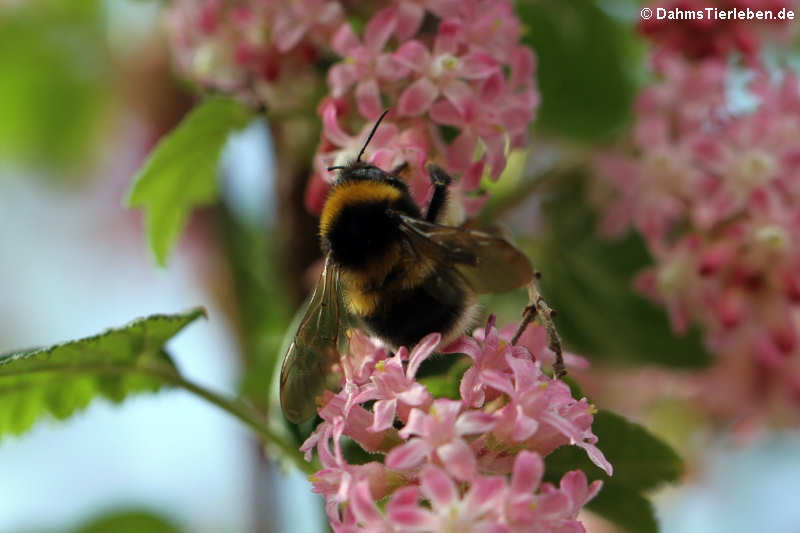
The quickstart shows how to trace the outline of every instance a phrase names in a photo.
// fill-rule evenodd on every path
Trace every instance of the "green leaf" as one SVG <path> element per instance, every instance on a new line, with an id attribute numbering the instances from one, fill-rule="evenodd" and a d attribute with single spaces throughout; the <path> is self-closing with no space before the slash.
<path id="1" fill-rule="evenodd" d="M 653 435 L 645 428 L 609 411 L 600 411 L 595 415 L 592 429 L 599 439 L 597 444 L 614 468 L 614 475 L 609 477 L 588 459 L 584 451 L 574 446 L 562 446 L 546 457 L 546 480 L 556 483 L 569 471 L 577 469 L 584 471 L 590 480 L 601 479 L 604 484 L 600 493 L 588 506 L 591 510 L 633 533 L 657 532 L 658 528 L 652 506 L 642 492 L 654 489 L 663 483 L 676 481 L 683 470 L 682 460 L 668 445 Z"/>
<path id="2" fill-rule="evenodd" d="M 265 412 L 268 408 L 274 374 L 279 367 L 284 353 L 281 349 L 291 318 L 286 290 L 280 276 L 275 236 L 259 225 L 250 226 L 237 221 L 226 208 L 220 210 L 220 223 L 231 269 L 238 303 L 240 333 L 243 346 L 244 362 L 246 366 L 241 385 L 241 390 L 248 400 Z"/>
<path id="3" fill-rule="evenodd" d="M 62 171 L 49 174 L 61 178 L 75 175 L 62 170 L 64 166 L 85 164 L 92 140 L 96 140 L 102 112 L 113 93 L 109 85 L 110 57 L 103 25 L 104 15 L 101 2 L 84 0 L 68 2 L 45 0 L 33 3 L 23 2 L 11 7 L 0 8 L 0 115 L 0 158 L 40 167 L 44 164 L 57 166 Z"/>
<path id="4" fill-rule="evenodd" d="M 148 240 L 158 263 L 164 265 L 168 255 L 185 224 L 192 209 L 214 203 L 218 197 L 217 166 L 220 153 L 230 133 L 246 126 L 252 116 L 250 111 L 240 104 L 230 99 L 215 97 L 208 99 L 191 111 L 176 128 L 161 140 L 140 171 L 136 175 L 127 199 L 128 207 L 145 207 Z"/>
<path id="5" fill-rule="evenodd" d="M 624 24 L 611 17 L 591 0 L 573 0 L 569 2 L 517 2 L 517 10 L 525 28 L 524 41 L 533 47 L 537 56 L 537 77 L 542 100 L 537 116 L 536 126 L 546 132 L 578 139 L 593 140 L 610 135 L 621 129 L 629 117 L 636 86 L 636 74 L 639 64 L 638 58 L 640 45 L 631 26 Z"/>
<path id="6" fill-rule="evenodd" d="M 180 533 L 182 530 L 168 519 L 146 510 L 130 509 L 132 510 L 117 510 L 94 518 L 78 528 L 72 530 L 73 533 Z"/>
<path id="7" fill-rule="evenodd" d="M 24 350 L 0 356 L 0 436 L 23 433 L 47 413 L 59 419 L 64 419 L 84 408 L 98 395 L 119 403 L 129 394 L 137 392 L 151 392 L 160 388 L 164 381 L 177 374 L 171 359 L 163 348 L 166 342 L 188 324 L 205 313 L 201 308 L 183 314 L 167 315 L 154 315 L 137 320 L 124 327 L 111 329 L 102 334 L 41 349 Z"/>
<path id="8" fill-rule="evenodd" d="M 602 479 L 606 482 L 624 486 L 630 489 L 640 491 L 653 489 L 663 483 L 677 480 L 683 469 L 682 460 L 670 446 L 652 434 L 645 428 L 609 411 L 601 410 L 595 415 L 592 429 L 599 439 L 597 444 L 614 468 L 613 476 L 609 477 L 590 461 L 583 450 L 575 446 L 562 446 L 546 457 L 548 477 L 552 475 L 555 480 L 560 479 L 569 470 L 582 469 L 590 479 Z"/>
<path id="9" fill-rule="evenodd" d="M 658 533 L 659 527 L 652 503 L 639 493 L 625 487 L 613 484 L 606 484 L 596 496 L 585 507 L 631 533 Z"/>
<path id="10" fill-rule="evenodd" d="M 542 272 L 542 291 L 550 306 L 560 311 L 555 321 L 560 334 L 571 350 L 596 359 L 609 359 L 629 363 L 654 363 L 667 366 L 700 367 L 708 365 L 711 359 L 702 342 L 700 331 L 694 328 L 687 336 L 679 337 L 674 334 L 665 311 L 633 291 L 633 277 L 652 262 L 641 237 L 634 233 L 615 241 L 606 240 L 597 234 L 594 213 L 585 201 L 584 176 L 576 174 L 563 177 L 543 206 L 546 222 L 546 229 L 529 250 L 538 270 Z"/>

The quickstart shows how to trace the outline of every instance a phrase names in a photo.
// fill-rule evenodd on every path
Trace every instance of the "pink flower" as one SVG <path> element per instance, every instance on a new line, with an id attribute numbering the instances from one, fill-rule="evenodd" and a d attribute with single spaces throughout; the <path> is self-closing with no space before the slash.
<path id="1" fill-rule="evenodd" d="M 333 37 L 331 44 L 333 49 L 345 60 L 330 69 L 328 77 L 334 98 L 340 98 L 355 82 L 356 86 L 355 95 L 359 111 L 362 116 L 370 120 L 376 120 L 383 110 L 379 92 L 379 82 L 383 80 L 392 81 L 402 78 L 405 74 L 405 70 L 399 66 L 390 54 L 383 52 L 385 45 L 395 29 L 397 22 L 389 11 L 382 11 L 371 18 L 366 27 L 363 45 L 359 40 L 348 23 L 343 24 Z"/>
<path id="2" fill-rule="evenodd" d="M 640 272 L 635 281 L 637 289 L 665 307 L 675 330 L 683 334 L 693 322 L 705 328 L 708 349 L 724 358 L 746 358 L 751 365 L 719 362 L 727 371 L 709 372 L 706 390 L 763 391 L 757 395 L 739 393 L 741 409 L 748 411 L 761 404 L 766 411 L 783 412 L 782 402 L 796 407 L 794 386 L 800 373 L 800 313 L 793 280 L 800 279 L 800 185 L 800 84 L 794 74 L 785 71 L 777 82 L 756 67 L 746 88 L 757 105 L 747 109 L 736 109 L 725 90 L 730 70 L 717 59 L 694 63 L 665 55 L 658 68 L 665 78 L 640 94 L 634 131 L 635 154 L 614 153 L 598 159 L 597 168 L 603 181 L 596 181 L 595 200 L 604 210 L 602 229 L 618 234 L 632 226 L 643 235 L 656 264 Z M 704 400 L 703 405 L 720 414 L 719 402 Z M 742 386 L 740 381 L 754 378 L 764 383 Z M 729 385 L 709 382 L 716 379 L 732 380 Z M 733 368 L 752 377 L 734 377 Z"/>
<path id="3" fill-rule="evenodd" d="M 453 479 L 444 470 L 432 465 L 426 465 L 420 473 L 420 493 L 430 504 L 430 509 L 420 506 L 415 497 L 417 491 L 409 491 L 392 498 L 387 509 L 387 517 L 397 526 L 409 530 L 431 532 L 457 531 L 470 532 L 483 532 L 502 531 L 499 517 L 505 493 L 505 480 L 501 477 L 482 477 L 473 481 L 466 493 L 462 497 Z"/>
<path id="4" fill-rule="evenodd" d="M 409 354 L 403 347 L 389 358 L 381 346 L 360 333 L 351 338 L 349 355 L 343 359 L 343 388 L 338 394 L 328 393 L 319 413 L 323 420 L 301 448 L 308 457 L 315 448 L 324 468 L 311 477 L 315 492 L 323 493 L 330 522 L 335 531 L 438 531 L 449 527 L 471 531 L 539 531 L 548 527 L 575 528 L 577 511 L 597 492 L 599 482 L 587 487 L 585 476 L 574 471 L 563 478 L 559 488 L 541 484 L 541 456 L 561 445 L 582 446 L 599 466 L 610 473 L 612 469 L 595 445 L 597 438 L 591 433 L 592 411 L 586 400 L 573 400 L 566 386 L 543 375 L 525 346 L 512 347 L 500 336 L 493 320 L 473 338 L 464 336 L 446 349 L 467 351 L 479 368 L 472 381 L 483 388 L 479 391 L 461 386 L 467 397 L 456 400 L 434 397 L 416 378 L 421 363 L 430 356 L 442 337 L 437 333 L 426 336 Z M 341 439 L 346 436 L 376 455 L 376 461 L 362 465 L 348 465 L 341 448 Z M 535 332 L 524 340 L 540 352 L 546 351 Z M 385 513 L 379 510 L 374 502 L 390 493 Z M 540 507 L 536 513 L 525 513 L 523 507 L 535 501 Z M 511 489 L 505 477 L 513 468 Z M 511 327 L 503 329 L 503 335 L 510 335 Z"/>
<path id="5" fill-rule="evenodd" d="M 304 35 L 318 33 L 334 26 L 342 19 L 343 11 L 341 4 L 335 1 L 319 0 L 296 0 L 287 2 L 275 11 L 273 27 L 273 39 L 278 51 L 286 52 L 298 44 Z"/>
<path id="6" fill-rule="evenodd" d="M 408 470 L 418 465 L 426 458 L 434 458 L 459 480 L 469 480 L 476 474 L 476 456 L 463 436 L 489 432 L 495 423 L 495 418 L 492 414 L 481 411 L 463 411 L 461 402 L 444 399 L 436 399 L 427 414 L 419 409 L 412 409 L 407 423 L 400 432 L 400 436 L 407 439 L 412 436 L 407 442 L 391 450 L 386 458 L 386 463 L 389 468 L 400 470 Z"/>
<path id="7" fill-rule="evenodd" d="M 548 484 L 541 484 L 545 466 L 540 455 L 522 450 L 515 460 L 505 509 L 510 531 L 528 532 L 583 531 L 583 525 L 576 519 L 580 509 L 598 493 L 603 483 L 598 480 L 589 485 L 583 472 L 577 470 L 564 474 L 558 490 Z"/>
<path id="8" fill-rule="evenodd" d="M 408 357 L 406 348 L 401 347 L 393 357 L 378 363 L 371 377 L 373 386 L 367 388 L 360 398 L 364 400 L 377 400 L 373 406 L 374 418 L 370 431 L 382 431 L 391 427 L 397 414 L 403 420 L 408 420 L 409 408 L 414 407 L 427 408 L 432 400 L 432 396 L 423 385 L 415 381 L 416 374 L 420 364 L 430 356 L 439 343 L 441 335 L 437 333 L 433 333 L 422 339 Z M 407 369 L 403 368 L 402 360 L 408 359 Z M 398 414 L 398 405 L 401 409 Z"/>
<path id="9" fill-rule="evenodd" d="M 463 111 L 466 101 L 473 96 L 473 90 L 462 80 L 478 80 L 485 79 L 498 70 L 498 62 L 488 53 L 474 52 L 458 58 L 456 44 L 449 34 L 456 31 L 457 22 L 449 23 L 443 21 L 434 45 L 433 54 L 421 42 L 412 40 L 403 44 L 394 55 L 397 62 L 422 76 L 404 90 L 398 101 L 398 115 L 418 115 L 426 111 L 441 93 L 457 108 Z"/>

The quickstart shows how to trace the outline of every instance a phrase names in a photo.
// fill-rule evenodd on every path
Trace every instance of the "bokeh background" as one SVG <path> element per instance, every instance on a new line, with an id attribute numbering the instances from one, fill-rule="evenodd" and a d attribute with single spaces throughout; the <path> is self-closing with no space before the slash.
<path id="1" fill-rule="evenodd" d="M 86 336 L 147 314 L 182 311 L 203 304 L 210 319 L 193 324 L 169 345 L 183 374 L 221 393 L 251 387 L 240 372 L 249 352 L 278 350 L 293 313 L 308 287 L 305 270 L 317 257 L 313 218 L 303 210 L 303 188 L 280 183 L 269 123 L 258 119 L 227 142 L 221 162 L 222 202 L 194 214 L 166 268 L 157 267 L 145 241 L 141 214 L 122 207 L 132 177 L 160 137 L 176 125 L 197 99 L 197 90 L 175 76 L 162 18 L 165 3 L 153 0 L 4 1 L 0 5 L 0 352 Z M 135 396 L 118 405 L 99 400 L 68 420 L 39 422 L 30 433 L 0 440 L 0 532 L 125 531 L 244 532 L 325 531 L 321 505 L 303 476 L 269 460 L 244 425 L 185 392 L 164 390 L 156 394 Z M 664 312 L 641 300 L 620 309 L 653 318 L 659 326 L 625 329 L 626 320 L 603 322 L 604 309 L 588 310 L 603 294 L 622 301 L 630 298 L 630 274 L 647 259 L 643 244 L 635 239 L 611 245 L 569 241 L 592 225 L 593 213 L 587 201 L 560 205 L 551 241 L 588 259 L 609 259 L 580 282 L 555 275 L 562 288 L 557 304 L 563 315 L 580 308 L 580 317 L 563 325 L 567 339 L 571 328 L 587 332 L 576 344 L 610 356 L 597 361 L 598 392 L 676 447 L 690 464 L 683 482 L 653 495 L 663 532 L 797 532 L 800 516 L 795 487 L 800 471 L 800 434 L 790 427 L 752 427 L 747 420 L 708 421 L 685 401 L 682 374 L 702 364 L 697 331 L 684 338 L 671 334 Z M 645 46 L 635 31 L 640 6 L 636 2 L 596 0 L 535 5 L 536 17 L 526 30 L 537 53 L 543 103 L 537 117 L 536 157 L 514 164 L 535 173 L 567 152 L 610 143 L 630 123 L 635 92 L 646 81 Z M 508 198 L 491 206 L 513 226 L 537 233 L 547 212 L 536 198 L 518 205 Z M 656 382 L 663 392 L 645 408 L 630 395 L 637 382 L 649 390 Z M 544 272 L 559 270 L 541 242 L 530 249 Z M 485 302 L 511 317 L 522 300 L 513 298 Z M 667 362 L 684 367 L 668 377 L 648 374 L 650 365 Z M 609 523 L 587 516 L 588 531 L 614 531 Z M 297 129 L 298 143 L 316 144 L 318 131 Z M 554 198 L 574 198 L 577 189 L 565 188 Z M 614 399 L 614 389 L 628 392 Z"/>

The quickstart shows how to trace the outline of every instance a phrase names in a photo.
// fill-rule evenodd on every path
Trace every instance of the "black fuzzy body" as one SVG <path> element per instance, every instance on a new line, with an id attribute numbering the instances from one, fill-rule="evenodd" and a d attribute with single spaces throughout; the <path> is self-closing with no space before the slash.
<path id="1" fill-rule="evenodd" d="M 414 251 L 391 212 L 398 212 L 414 218 L 422 218 L 421 212 L 401 180 L 371 165 L 358 163 L 344 169 L 330 193 L 322 214 L 320 228 L 323 250 L 329 254 L 342 273 L 343 299 L 349 311 L 371 332 L 393 347 L 412 346 L 428 333 L 439 332 L 447 339 L 451 333 L 460 334 L 474 301 L 471 290 L 455 270 L 444 265 L 434 264 Z M 443 194 L 438 194 L 434 212 L 429 209 L 426 218 L 435 221 L 444 202 Z"/>

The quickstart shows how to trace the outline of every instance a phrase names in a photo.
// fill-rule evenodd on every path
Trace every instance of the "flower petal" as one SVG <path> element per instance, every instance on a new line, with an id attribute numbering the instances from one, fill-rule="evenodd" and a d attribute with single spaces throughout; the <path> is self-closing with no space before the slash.
<path id="1" fill-rule="evenodd" d="M 364 43 L 368 50 L 374 54 L 376 54 L 382 50 L 396 28 L 397 20 L 395 10 L 391 7 L 387 7 L 374 14 L 367 24 L 364 35 Z"/>
<path id="2" fill-rule="evenodd" d="M 331 47 L 340 57 L 347 57 L 353 54 L 361 45 L 360 41 L 353 31 L 349 23 L 345 22 L 340 27 L 333 36 L 331 40 Z"/>
<path id="3" fill-rule="evenodd" d="M 441 333 L 433 333 L 426 336 L 420 341 L 417 344 L 410 354 L 409 359 L 408 366 L 406 374 L 409 379 L 414 379 L 420 364 L 430 356 L 438 345 L 441 340 Z"/>
<path id="4" fill-rule="evenodd" d="M 518 455 L 514 463 L 511 479 L 511 491 L 513 495 L 531 494 L 536 491 L 541 482 L 544 471 L 544 463 L 542 457 L 537 453 L 525 450 L 523 450 Z"/>
<path id="5" fill-rule="evenodd" d="M 375 505 L 374 500 L 371 494 L 368 481 L 360 481 L 350 493 L 350 504 L 357 519 L 362 522 L 370 523 L 374 523 L 383 521 L 383 516 Z"/>
<path id="6" fill-rule="evenodd" d="M 476 475 L 477 467 L 477 461 L 474 452 L 464 440 L 460 439 L 454 439 L 448 443 L 440 446 L 436 449 L 437 455 L 449 472 L 456 478 L 461 481 L 469 481 Z"/>
<path id="7" fill-rule="evenodd" d="M 374 417 L 373 424 L 368 429 L 369 431 L 374 432 L 382 431 L 388 429 L 393 426 L 395 416 L 397 400 L 393 399 L 389 400 L 382 400 L 376 401 L 373 407 Z"/>
<path id="8" fill-rule="evenodd" d="M 437 507 L 444 507 L 450 505 L 458 499 L 458 493 L 456 485 L 450 477 L 441 469 L 432 465 L 428 465 L 422 469 L 420 476 L 421 491 L 431 503 L 434 509 Z"/>
<path id="9" fill-rule="evenodd" d="M 361 115 L 370 120 L 376 120 L 380 115 L 382 111 L 382 105 L 377 82 L 373 79 L 365 80 L 358 83 L 355 94 L 358 108 Z"/>
<path id="10" fill-rule="evenodd" d="M 415 438 L 402 445 L 395 447 L 387 454 L 385 462 L 387 467 L 396 470 L 406 470 L 414 467 L 420 463 L 431 451 L 430 445 L 422 439 Z"/>
<path id="11" fill-rule="evenodd" d="M 455 430 L 457 435 L 467 435 L 472 434 L 485 433 L 493 429 L 496 423 L 496 419 L 493 414 L 478 410 L 474 410 L 465 412 L 459 416 L 455 424 Z"/>
<path id="12" fill-rule="evenodd" d="M 431 59 L 430 53 L 425 45 L 418 41 L 414 40 L 404 43 L 394 54 L 395 60 L 408 68 L 417 72 L 421 72 L 425 70 L 430 63 Z"/>

